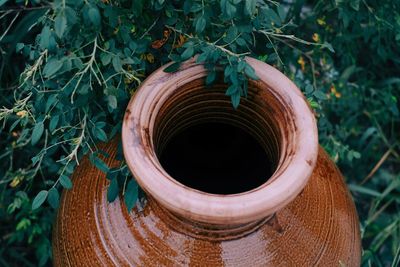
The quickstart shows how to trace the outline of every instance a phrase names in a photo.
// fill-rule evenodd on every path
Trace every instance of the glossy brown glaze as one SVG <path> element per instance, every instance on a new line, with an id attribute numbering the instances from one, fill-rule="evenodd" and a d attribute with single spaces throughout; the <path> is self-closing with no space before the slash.
<path id="1" fill-rule="evenodd" d="M 118 199 L 112 203 L 108 203 L 106 194 L 108 182 L 103 173 L 92 166 L 87 157 L 83 160 L 73 176 L 74 186 L 72 190 L 64 191 L 53 237 L 54 266 L 351 266 L 360 266 L 360 241 L 358 221 L 354 205 L 340 173 L 321 147 L 316 167 L 307 185 L 294 201 L 278 212 L 270 219 L 257 224 L 232 231 L 228 237 L 222 238 L 209 229 L 172 217 L 150 197 L 144 207 L 135 208 L 129 215 L 124 204 Z M 116 153 L 116 142 L 100 147 L 112 156 Z M 107 164 L 114 166 L 119 165 L 115 160 L 107 159 Z"/>
<path id="2" fill-rule="evenodd" d="M 353 202 L 339 171 L 323 149 L 319 148 L 315 119 L 303 96 L 293 83 L 277 70 L 259 61 L 247 58 L 248 63 L 252 65 L 260 79 L 249 84 L 248 97 L 243 99 L 239 108 L 234 110 L 225 94 L 226 86 L 221 83 L 206 89 L 204 83 L 207 71 L 192 60 L 185 63 L 177 73 L 165 73 L 160 69 L 153 73 L 143 84 L 129 104 L 124 118 L 122 135 L 125 160 L 140 185 L 148 195 L 147 201 L 128 213 L 124 204 L 118 200 L 111 203 L 107 202 L 108 181 L 103 173 L 90 164 L 88 159 L 84 158 L 74 174 L 74 188 L 63 193 L 53 236 L 54 266 L 342 266 L 359 266 L 361 249 L 357 216 Z M 222 122 L 239 127 L 251 134 L 263 147 L 272 163 L 273 173 L 271 177 L 265 177 L 265 182 L 258 187 L 239 193 L 223 195 L 206 193 L 183 185 L 168 174 L 160 164 L 158 157 L 171 138 L 184 129 L 201 122 Z M 117 144 L 115 140 L 107 144 L 100 147 L 111 156 L 105 161 L 111 168 L 119 164 L 115 159 Z"/>

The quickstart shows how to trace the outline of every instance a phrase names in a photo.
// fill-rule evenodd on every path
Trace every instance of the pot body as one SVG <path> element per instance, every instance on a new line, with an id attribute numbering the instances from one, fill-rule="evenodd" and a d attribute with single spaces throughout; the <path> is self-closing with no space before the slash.
<path id="1" fill-rule="evenodd" d="M 233 109 L 229 97 L 225 96 L 226 84 L 218 83 L 205 89 L 204 80 L 208 73 L 204 66 L 191 59 L 184 63 L 176 73 L 165 73 L 162 68 L 156 71 L 145 80 L 128 105 L 124 118 L 122 130 L 122 144 L 125 161 L 139 184 L 148 196 L 147 201 L 138 205 L 129 213 L 122 201 L 107 202 L 108 181 L 103 173 L 92 166 L 87 158 L 83 159 L 73 175 L 74 188 L 63 193 L 53 236 L 54 266 L 293 266 L 358 266 L 360 262 L 360 238 L 356 210 L 339 170 L 319 146 L 315 119 L 303 95 L 291 81 L 276 69 L 258 60 L 246 58 L 246 62 L 254 69 L 259 79 L 248 82 L 248 89 L 238 109 Z M 188 186 L 172 177 L 161 164 L 159 158 L 165 146 L 172 137 L 186 128 L 202 122 L 211 122 L 231 124 L 248 132 L 264 149 L 274 171 L 258 186 L 237 193 L 225 194 L 208 193 Z M 104 160 L 111 167 L 117 167 L 120 163 L 116 161 L 117 140 L 99 147 L 111 156 Z M 250 177 L 243 177 L 243 183 L 249 182 Z M 246 167 L 245 172 L 249 174 L 253 170 Z M 205 182 L 199 177 L 196 182 Z M 178 169 L 181 162 L 176 162 Z"/>
<path id="2" fill-rule="evenodd" d="M 237 226 L 229 232 L 213 225 L 201 224 L 186 220 L 169 212 L 150 197 L 143 203 L 128 213 L 124 203 L 118 199 L 112 203 L 107 203 L 107 190 L 109 181 L 105 178 L 105 174 L 94 167 L 87 158 L 83 159 L 73 176 L 74 186 L 72 190 L 64 190 L 53 234 L 53 248 L 54 266 L 359 266 L 361 249 L 358 219 L 354 204 L 339 171 L 324 150 L 320 147 L 315 168 L 307 184 L 299 195 L 292 202 L 272 216 L 251 225 Z M 111 156 L 105 160 L 109 166 L 116 167 L 119 163 L 114 159 L 117 151 L 117 141 L 99 147 Z"/>

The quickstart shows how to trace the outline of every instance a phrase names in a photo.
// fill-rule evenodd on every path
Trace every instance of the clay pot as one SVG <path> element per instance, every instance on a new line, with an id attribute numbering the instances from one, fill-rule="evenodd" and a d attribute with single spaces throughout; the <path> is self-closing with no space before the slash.
<path id="1" fill-rule="evenodd" d="M 193 61 L 186 62 L 177 73 L 165 73 L 162 68 L 153 73 L 142 85 L 127 107 L 123 125 L 122 138 L 124 155 L 129 167 L 140 186 L 147 194 L 147 201 L 139 203 L 130 214 L 119 199 L 109 204 L 106 198 L 108 182 L 103 173 L 90 164 L 87 158 L 83 159 L 73 176 L 74 188 L 63 192 L 53 239 L 54 265 L 61 266 L 359 266 L 361 249 L 358 221 L 354 204 L 339 171 L 323 149 L 319 147 L 315 119 L 302 94 L 290 80 L 277 70 L 262 62 L 249 58 L 247 62 L 256 70 L 259 80 L 250 82 L 247 96 L 236 111 L 232 107 L 229 99 L 224 93 L 227 87 L 221 83 L 205 89 L 204 80 L 208 72 Z M 210 193 L 188 186 L 185 180 L 178 180 L 171 176 L 161 164 L 161 155 L 173 138 L 186 129 L 209 122 L 227 124 L 240 128 L 254 138 L 259 143 L 270 163 L 271 177 L 262 177 L 262 183 L 250 189 L 244 185 L 252 180 L 241 177 L 244 191 L 225 194 Z M 115 140 L 100 147 L 111 156 L 105 162 L 111 166 L 118 166 L 115 156 L 118 144 Z M 244 158 L 252 155 L 240 155 Z"/>

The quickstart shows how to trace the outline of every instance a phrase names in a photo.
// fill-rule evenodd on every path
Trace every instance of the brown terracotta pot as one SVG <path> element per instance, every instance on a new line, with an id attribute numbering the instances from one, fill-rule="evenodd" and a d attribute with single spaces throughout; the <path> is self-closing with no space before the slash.
<path id="1" fill-rule="evenodd" d="M 61 266 L 359 266 L 361 249 L 358 221 L 354 204 L 339 171 L 323 149 L 319 147 L 315 119 L 302 94 L 290 80 L 273 67 L 249 57 L 247 62 L 255 69 L 260 80 L 249 83 L 249 92 L 236 111 L 231 106 L 230 99 L 224 95 L 226 85 L 218 84 L 210 88 L 204 88 L 204 79 L 207 74 L 202 65 L 195 64 L 193 60 L 185 63 L 178 72 L 171 74 L 159 69 L 144 82 L 128 106 L 124 120 L 122 136 L 124 155 L 130 169 L 147 195 L 147 201 L 128 213 L 124 204 L 119 200 L 108 204 L 106 195 L 108 183 L 104 174 L 91 165 L 87 158 L 83 159 L 73 176 L 74 188 L 63 193 L 53 237 L 54 266 Z M 160 163 L 160 156 L 170 140 L 179 133 L 195 125 L 209 122 L 229 124 L 245 130 L 262 146 L 271 163 L 272 175 L 256 187 L 231 194 L 207 193 L 187 186 L 170 176 Z M 110 166 L 117 166 L 118 162 L 114 158 L 117 145 L 115 140 L 100 147 L 111 155 L 106 161 Z"/>

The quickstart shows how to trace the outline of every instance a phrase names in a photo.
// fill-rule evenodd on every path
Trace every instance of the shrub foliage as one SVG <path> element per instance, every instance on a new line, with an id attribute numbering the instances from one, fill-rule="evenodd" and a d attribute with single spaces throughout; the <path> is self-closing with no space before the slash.
<path id="1" fill-rule="evenodd" d="M 398 102 L 400 82 L 400 4 L 396 1 L 366 1 L 362 0 L 340 1 L 311 1 L 299 0 L 280 3 L 267 0 L 112 0 L 14 1 L 0 0 L 0 46 L 1 58 L 0 75 L 1 87 L 0 110 L 0 265 L 11 266 L 16 264 L 30 266 L 50 264 L 51 256 L 50 231 L 61 190 L 73 188 L 71 175 L 83 155 L 88 154 L 92 163 L 105 172 L 111 181 L 107 199 L 114 200 L 121 188 L 129 210 L 135 205 L 139 190 L 123 160 L 120 167 L 111 169 L 101 160 L 105 153 L 96 149 L 96 144 L 107 141 L 120 133 L 121 121 L 127 102 L 140 84 L 151 72 L 168 62 L 174 63 L 164 70 L 170 73 L 178 69 L 181 62 L 197 55 L 196 62 L 203 62 L 209 71 L 206 83 L 211 84 L 217 77 L 216 68 L 222 68 L 224 81 L 229 85 L 226 93 L 235 108 L 240 104 L 240 99 L 246 96 L 248 79 L 257 79 L 254 71 L 244 60 L 245 56 L 255 57 L 280 69 L 301 88 L 319 119 L 320 142 L 340 165 L 354 194 L 361 221 L 364 250 L 363 265 L 397 266 L 400 256 L 399 177 L 399 117 Z"/>

